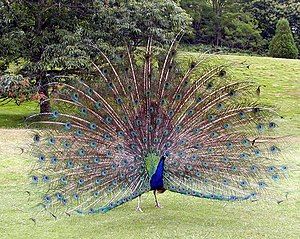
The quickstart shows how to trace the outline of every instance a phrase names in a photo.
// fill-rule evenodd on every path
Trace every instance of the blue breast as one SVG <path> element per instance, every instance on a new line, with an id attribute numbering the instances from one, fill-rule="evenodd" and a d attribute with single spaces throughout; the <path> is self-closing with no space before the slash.
<path id="1" fill-rule="evenodd" d="M 150 182 L 151 190 L 162 189 L 163 187 L 163 179 L 164 163 L 164 157 L 162 157 L 159 162 L 159 163 L 155 172 L 152 176 L 150 180 Z"/>

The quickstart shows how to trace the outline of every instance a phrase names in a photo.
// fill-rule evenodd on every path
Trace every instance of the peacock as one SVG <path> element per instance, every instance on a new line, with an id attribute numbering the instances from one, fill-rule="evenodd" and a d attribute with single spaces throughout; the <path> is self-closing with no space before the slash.
<path id="1" fill-rule="evenodd" d="M 150 36 L 143 48 L 136 49 L 130 44 L 118 49 L 110 55 L 97 48 L 99 56 L 90 60 L 93 74 L 79 76 L 77 80 L 69 80 L 64 78 L 57 82 L 49 82 L 50 94 L 46 101 L 50 101 L 52 107 L 51 112 L 32 115 L 28 120 L 30 126 L 33 130 L 32 154 L 35 159 L 30 174 L 30 183 L 38 198 L 40 207 L 53 215 L 64 214 L 85 214 L 104 213 L 134 199 L 138 199 L 137 211 L 142 211 L 140 198 L 142 194 L 153 190 L 156 207 L 161 208 L 156 195 L 167 191 L 212 200 L 231 201 L 256 200 L 262 198 L 272 197 L 276 183 L 287 176 L 287 166 L 282 163 L 284 158 L 280 144 L 280 137 L 276 136 L 277 121 L 278 115 L 274 109 L 259 102 L 257 92 L 261 87 L 251 81 L 236 80 L 228 74 L 228 64 L 212 64 L 205 53 L 199 59 L 190 61 L 186 67 L 178 63 L 177 56 L 179 42 L 176 37 L 165 50 L 156 46 Z"/>

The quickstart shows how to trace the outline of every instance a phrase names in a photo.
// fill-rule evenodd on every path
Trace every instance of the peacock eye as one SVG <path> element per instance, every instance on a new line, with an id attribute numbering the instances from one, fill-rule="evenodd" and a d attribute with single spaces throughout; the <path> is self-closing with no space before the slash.
<path id="1" fill-rule="evenodd" d="M 33 140 L 35 143 L 36 141 L 36 143 L 40 141 L 40 137 L 37 133 L 36 135 L 34 135 Z"/>
<path id="2" fill-rule="evenodd" d="M 140 46 L 138 42 L 131 41 L 124 44 L 113 42 L 107 44 L 98 44 L 101 49 L 92 48 L 92 63 L 86 66 L 82 45 L 72 54 L 80 56 L 76 61 L 84 70 L 74 70 L 66 76 L 57 77 L 48 84 L 49 91 L 46 98 L 50 105 L 44 113 L 34 115 L 28 119 L 34 131 L 31 142 L 34 163 L 28 180 L 37 191 L 38 204 L 47 211 L 61 213 L 77 212 L 82 215 L 87 214 L 104 213 L 149 191 L 160 192 L 168 190 L 182 194 L 217 201 L 243 201 L 254 198 L 269 197 L 283 188 L 275 185 L 288 176 L 288 166 L 281 162 L 284 156 L 283 151 L 287 148 L 280 146 L 285 137 L 276 137 L 277 115 L 271 106 L 264 105 L 257 101 L 261 89 L 252 82 L 236 80 L 239 76 L 236 71 L 227 72 L 227 63 L 223 62 L 221 66 L 217 61 L 201 61 L 207 56 L 202 54 L 198 61 L 194 54 L 183 54 L 194 57 L 190 60 L 183 56 L 175 57 L 178 44 L 177 40 L 182 37 L 180 32 L 169 48 L 161 48 L 158 42 L 161 37 L 159 31 L 145 33 L 152 36 L 144 42 L 147 46 Z M 251 72 L 254 80 L 258 77 L 253 66 Z M 106 47 L 115 45 L 115 50 Z M 151 5 L 156 1 L 145 1 Z M 262 58 L 259 64 L 264 64 Z"/>

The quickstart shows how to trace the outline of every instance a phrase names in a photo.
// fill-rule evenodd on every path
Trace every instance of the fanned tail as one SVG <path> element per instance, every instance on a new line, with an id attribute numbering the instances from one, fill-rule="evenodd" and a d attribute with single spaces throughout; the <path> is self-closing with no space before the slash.
<path id="1" fill-rule="evenodd" d="M 261 197 L 265 195 L 272 197 L 274 183 L 287 176 L 287 167 L 282 162 L 284 157 L 279 146 L 281 138 L 274 136 L 274 132 L 278 126 L 275 122 L 278 116 L 274 110 L 257 102 L 255 90 L 257 86 L 252 82 L 233 81 L 222 74 L 225 69 L 221 66 L 209 70 L 191 83 L 186 89 L 181 85 L 174 87 L 172 95 L 173 104 L 169 114 L 169 123 L 175 126 L 170 135 L 165 141 L 165 145 L 170 155 L 166 162 L 164 178 L 166 189 L 176 192 L 206 198 L 224 200 L 243 200 Z M 176 92 L 181 92 L 178 96 Z"/>
<path id="2" fill-rule="evenodd" d="M 150 181 L 156 165 L 149 165 L 162 156 L 166 157 L 163 172 L 163 187 L 174 192 L 206 198 L 232 201 L 256 198 L 273 193 L 271 184 L 286 176 L 287 166 L 281 164 L 282 153 L 273 132 L 277 127 L 276 114 L 272 108 L 260 104 L 256 99 L 256 83 L 234 80 L 228 76 L 224 65 L 214 66 L 207 64 L 207 55 L 202 55 L 198 61 L 192 61 L 187 70 L 183 71 L 176 61 L 177 38 L 174 40 L 163 58 L 156 52 L 151 36 L 142 54 L 133 54 L 131 46 L 127 46 L 110 58 L 100 50 L 100 57 L 91 61 L 94 70 L 92 79 L 60 83 L 49 83 L 52 90 L 49 100 L 53 108 L 52 112 L 30 116 L 30 127 L 35 127 L 33 150 L 36 162 L 31 173 L 32 184 L 36 187 L 42 202 L 42 208 L 54 214 L 63 212 L 69 215 L 73 212 L 84 213 L 105 212 L 151 190 Z"/>

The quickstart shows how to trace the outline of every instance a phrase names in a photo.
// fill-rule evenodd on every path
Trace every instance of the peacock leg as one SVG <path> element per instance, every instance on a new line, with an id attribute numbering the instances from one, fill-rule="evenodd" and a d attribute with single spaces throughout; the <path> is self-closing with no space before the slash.
<path id="1" fill-rule="evenodd" d="M 156 196 L 157 191 L 155 190 L 152 192 L 154 193 L 155 201 L 155 207 L 158 208 L 162 208 L 162 207 L 159 203 L 157 199 L 157 194 Z"/>
<path id="2" fill-rule="evenodd" d="M 143 212 L 141 208 L 141 194 L 138 198 L 138 203 L 136 209 L 136 211 Z"/>

